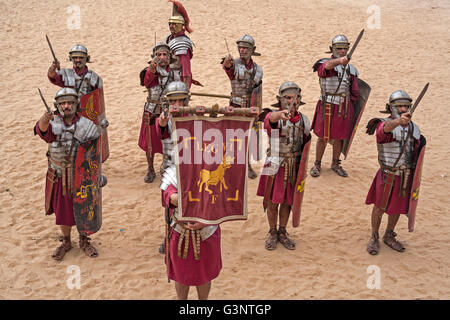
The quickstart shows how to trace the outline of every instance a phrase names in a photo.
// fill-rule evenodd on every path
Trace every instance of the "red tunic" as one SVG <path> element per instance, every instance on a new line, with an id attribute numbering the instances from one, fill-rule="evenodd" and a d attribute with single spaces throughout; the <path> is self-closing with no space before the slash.
<path id="1" fill-rule="evenodd" d="M 355 76 L 350 75 L 351 82 L 350 95 L 350 100 L 348 104 L 348 113 L 346 118 L 344 117 L 345 105 L 345 100 L 342 106 L 342 113 L 340 117 L 338 114 L 339 105 L 333 104 L 332 111 L 330 129 L 330 139 L 335 140 L 344 140 L 350 138 L 352 131 L 352 126 L 355 120 L 355 113 L 353 105 L 353 101 L 359 100 L 359 90 Z M 324 125 L 322 101 L 319 99 L 317 103 L 312 125 L 311 127 L 316 135 L 321 138 L 324 136 Z M 317 74 L 320 78 L 324 78 L 338 75 L 334 69 L 330 70 L 325 70 L 325 62 L 318 66 Z"/>
<path id="2" fill-rule="evenodd" d="M 145 123 L 145 118 L 147 113 L 149 119 L 151 117 L 151 113 L 145 110 L 144 110 L 142 118 L 140 133 L 139 137 L 138 144 L 141 149 L 146 152 L 148 151 L 149 135 L 147 123 Z M 163 152 L 161 139 L 157 136 L 156 122 L 150 125 L 150 132 L 152 144 L 152 155 L 157 153 L 162 154 Z M 147 69 L 144 80 L 144 84 L 147 89 L 154 87 L 159 84 L 159 78 L 156 73 L 152 73 L 149 68 Z M 167 71 L 169 71 L 169 67 L 167 65 Z"/>
<path id="3" fill-rule="evenodd" d="M 53 188 L 51 194 L 50 207 L 46 214 L 46 215 L 50 215 L 55 213 L 56 219 L 56 225 L 75 226 L 75 220 L 73 210 L 73 203 L 72 199 L 73 195 L 69 195 L 67 192 L 63 197 L 62 186 L 62 179 L 60 176 L 53 185 Z M 39 128 L 39 120 L 34 129 L 35 134 L 39 135 L 45 142 L 50 143 L 56 140 L 56 136 L 52 132 L 52 128 L 51 124 L 46 132 L 42 132 Z M 73 121 L 74 123 L 79 120 L 76 115 Z M 47 184 L 46 187 L 45 194 L 47 194 L 51 191 L 47 190 Z M 47 170 L 46 180 L 49 174 Z M 55 116 L 59 116 L 62 118 L 61 116 L 55 114 Z M 67 189 L 67 182 L 66 187 Z"/>
<path id="4" fill-rule="evenodd" d="M 399 191 L 401 183 L 400 176 L 396 176 L 388 205 L 386 209 L 386 214 L 405 214 L 408 212 L 409 206 L 410 193 L 412 184 L 412 175 L 410 175 L 408 180 L 406 196 L 400 198 Z M 376 174 L 366 198 L 366 205 L 374 204 L 376 207 L 380 208 L 382 199 L 384 186 L 383 177 L 384 173 L 379 169 Z M 384 126 L 386 122 L 380 122 L 377 127 L 376 132 L 377 143 L 386 143 L 394 141 L 392 133 L 384 133 Z M 415 140 L 416 151 L 419 144 L 419 140 Z"/>
<path id="5" fill-rule="evenodd" d="M 178 248 L 179 233 L 173 229 L 169 245 L 169 256 L 170 260 L 169 273 L 168 278 L 187 286 L 199 286 L 209 282 L 218 276 L 222 268 L 221 249 L 221 230 L 219 225 L 217 229 L 206 241 L 200 241 L 200 260 L 194 260 L 194 251 L 191 236 L 189 241 L 188 254 L 186 259 L 177 256 Z M 178 191 L 172 184 L 166 190 L 162 190 L 162 202 L 164 207 L 168 206 L 173 209 L 175 207 L 169 203 L 170 195 Z M 182 247 L 184 249 L 184 242 Z"/>
<path id="6" fill-rule="evenodd" d="M 295 187 L 289 183 L 289 181 L 286 182 L 286 188 L 284 188 L 284 167 L 280 167 L 277 173 L 275 174 L 274 179 L 272 191 L 270 198 L 272 203 L 276 204 L 280 204 L 285 203 L 292 206 Z M 270 123 L 269 119 L 271 112 L 266 115 L 264 122 L 264 127 L 270 139 L 273 130 L 278 130 L 278 123 Z M 264 196 L 268 177 L 267 175 L 261 175 L 257 191 L 257 196 Z M 303 138 L 304 142 L 307 137 L 305 134 Z"/>

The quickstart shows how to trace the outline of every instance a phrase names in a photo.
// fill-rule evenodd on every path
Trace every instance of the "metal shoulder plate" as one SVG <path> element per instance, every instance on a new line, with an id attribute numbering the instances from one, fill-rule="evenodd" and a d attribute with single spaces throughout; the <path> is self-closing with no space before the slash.
<path id="1" fill-rule="evenodd" d="M 64 126 L 62 119 L 58 116 L 55 115 L 53 119 L 49 121 L 52 128 L 52 133 L 55 135 L 59 135 L 62 133 L 63 129 L 63 124 Z"/>
<path id="2" fill-rule="evenodd" d="M 187 54 L 187 53 L 189 49 L 193 50 L 193 42 L 186 36 L 179 36 L 181 37 L 176 37 L 171 40 L 170 40 L 168 44 L 172 52 L 176 55 L 180 55 Z"/>
<path id="3" fill-rule="evenodd" d="M 160 189 L 162 190 L 166 190 L 167 189 L 169 185 L 173 185 L 176 189 L 177 187 L 177 181 L 176 168 L 175 164 L 172 164 L 172 165 L 165 169 L 165 171 L 161 179 Z"/>
<path id="4" fill-rule="evenodd" d="M 356 78 L 359 74 L 357 69 L 352 64 L 348 64 L 348 67 L 350 75 L 356 76 Z"/>
<path id="5" fill-rule="evenodd" d="M 329 60 L 331 60 L 331 58 L 324 58 L 320 59 L 314 63 L 313 68 L 313 72 L 316 72 L 317 71 L 319 66 L 323 63 Z"/>
<path id="6" fill-rule="evenodd" d="M 93 71 L 91 70 L 87 71 L 91 73 L 90 79 L 90 83 L 91 87 L 96 87 L 96 84 L 98 88 L 102 88 L 103 85 L 102 78 L 97 74 Z"/>
<path id="7" fill-rule="evenodd" d="M 255 72 L 254 82 L 255 84 L 259 84 L 262 80 L 263 75 L 263 71 L 261 67 L 258 64 L 254 63 L 254 68 L 256 68 L 256 74 Z"/>
<path id="8" fill-rule="evenodd" d="M 99 137 L 101 133 L 101 129 L 93 122 L 87 118 L 83 116 L 81 116 L 77 123 L 76 131 L 75 131 L 74 135 L 75 139 L 76 139 L 81 143 L 95 139 Z"/>

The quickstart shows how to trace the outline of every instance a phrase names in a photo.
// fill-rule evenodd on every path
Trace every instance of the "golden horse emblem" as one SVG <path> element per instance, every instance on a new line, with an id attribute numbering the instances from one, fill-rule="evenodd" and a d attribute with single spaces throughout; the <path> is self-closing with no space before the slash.
<path id="1" fill-rule="evenodd" d="M 220 191 L 221 193 L 223 188 L 228 189 L 224 177 L 226 169 L 230 168 L 232 162 L 235 158 L 229 158 L 224 155 L 222 164 L 219 165 L 217 169 L 212 171 L 204 169 L 200 170 L 199 179 L 197 182 L 197 186 L 199 186 L 199 192 L 203 192 L 202 191 L 203 184 L 205 186 L 204 190 L 211 194 L 214 192 L 208 188 L 211 185 L 216 186 L 218 183 L 220 187 Z"/>

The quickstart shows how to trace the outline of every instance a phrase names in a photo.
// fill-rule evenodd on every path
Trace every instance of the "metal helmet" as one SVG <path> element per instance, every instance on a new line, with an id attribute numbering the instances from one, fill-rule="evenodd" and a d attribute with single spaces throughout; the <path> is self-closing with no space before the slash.
<path id="1" fill-rule="evenodd" d="M 189 17 L 186 10 L 180 2 L 172 0 L 168 1 L 173 3 L 173 8 L 171 17 L 169 19 L 169 24 L 172 23 L 177 24 L 175 25 L 180 25 L 175 32 L 177 33 L 181 31 L 183 27 L 184 26 L 187 32 L 192 33 L 193 31 L 189 26 L 189 21 L 190 23 Z"/>
<path id="2" fill-rule="evenodd" d="M 61 115 L 64 116 L 64 114 L 59 107 L 60 104 L 64 102 L 72 102 L 73 104 L 71 115 L 75 114 L 77 111 L 79 103 L 79 97 L 77 93 L 73 88 L 65 87 L 58 90 L 55 96 L 54 106 L 55 105 Z"/>
<path id="3" fill-rule="evenodd" d="M 278 103 L 272 106 L 277 106 L 284 110 L 290 109 L 290 107 L 287 103 L 284 98 L 286 95 L 290 95 L 292 94 L 297 95 L 298 100 L 298 104 L 297 107 L 304 104 L 306 104 L 301 101 L 301 89 L 295 82 L 291 81 L 286 81 L 280 85 L 277 97 Z"/>
<path id="4" fill-rule="evenodd" d="M 166 88 L 166 93 L 164 97 L 164 98 L 170 102 L 171 101 L 182 99 L 185 99 L 185 103 L 183 104 L 187 105 L 189 101 L 190 96 L 189 94 L 189 90 L 185 83 L 181 81 L 172 81 L 174 82 L 170 82 Z"/>
<path id="5" fill-rule="evenodd" d="M 340 35 L 336 35 L 332 40 L 330 48 L 330 50 L 335 58 L 339 57 L 337 50 L 343 48 L 349 49 L 350 44 L 346 36 L 341 34 Z"/>
<path id="6" fill-rule="evenodd" d="M 399 106 L 406 106 L 410 107 L 412 104 L 412 99 L 408 94 L 408 93 L 403 90 L 394 90 L 396 91 L 392 92 L 389 98 L 389 102 L 386 106 L 386 110 L 393 115 L 394 118 L 398 118 L 400 115 L 397 108 Z"/>
<path id="7" fill-rule="evenodd" d="M 90 62 L 90 56 L 88 55 L 88 51 L 86 47 L 82 45 L 78 44 L 77 44 L 73 46 L 69 52 L 69 60 L 72 61 L 72 58 L 75 57 L 86 57 L 86 62 Z"/>
<path id="8" fill-rule="evenodd" d="M 170 53 L 170 48 L 168 44 L 164 42 L 159 42 L 153 47 L 152 52 L 152 58 L 155 57 L 156 53 L 162 51 L 166 51 L 164 52 Z"/>
<path id="9" fill-rule="evenodd" d="M 256 48 L 254 38 L 250 35 L 246 34 L 242 36 L 236 41 L 238 48 L 241 47 L 245 47 L 250 49 L 248 55 L 244 58 L 248 58 L 252 55 L 259 56 L 260 54 L 256 52 L 255 51 Z"/>
<path id="10" fill-rule="evenodd" d="M 154 58 L 158 52 L 167 52 L 168 56 L 168 58 L 167 63 L 169 64 L 171 59 L 170 54 L 171 51 L 169 45 L 164 42 L 159 42 L 153 47 L 152 51 L 151 58 Z M 152 61 L 148 61 L 149 64 Z"/>
<path id="11" fill-rule="evenodd" d="M 392 107 L 394 107 L 402 105 L 411 106 L 412 102 L 412 98 L 406 92 L 402 90 L 396 90 L 390 95 L 389 100 L 389 105 Z"/>

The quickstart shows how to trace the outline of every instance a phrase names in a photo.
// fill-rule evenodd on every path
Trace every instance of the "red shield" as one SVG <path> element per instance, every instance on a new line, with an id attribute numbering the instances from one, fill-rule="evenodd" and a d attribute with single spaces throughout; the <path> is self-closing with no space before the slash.
<path id="1" fill-rule="evenodd" d="M 217 224 L 231 220 L 247 220 L 247 197 L 248 144 L 253 118 L 234 116 L 228 116 L 215 118 L 200 116 L 190 117 L 172 118 L 173 139 L 175 143 L 175 161 L 177 168 L 178 191 L 179 197 L 178 208 L 180 215 L 179 221 L 194 221 L 206 224 Z"/>
<path id="2" fill-rule="evenodd" d="M 92 121 L 97 125 L 103 126 L 101 137 L 101 155 L 102 163 L 108 159 L 109 155 L 109 144 L 107 132 L 106 128 L 104 124 L 106 120 L 105 107 L 103 88 L 101 88 L 93 91 L 88 94 L 82 96 L 80 100 L 80 109 L 81 115 L 87 118 Z"/>
<path id="3" fill-rule="evenodd" d="M 293 227 L 298 227 L 300 222 L 301 206 L 303 198 L 305 188 L 305 184 L 307 176 L 308 176 L 307 172 L 308 158 L 311 141 L 311 135 L 303 148 L 297 176 L 297 180 L 295 185 L 293 202 L 292 209 L 292 221 Z"/>
<path id="4" fill-rule="evenodd" d="M 262 110 L 262 86 L 260 83 L 260 85 L 253 89 L 251 94 L 250 105 L 252 107 L 257 107 L 259 111 L 260 114 Z"/>
<path id="5" fill-rule="evenodd" d="M 358 100 L 354 102 L 355 118 L 355 122 L 353 126 L 352 133 L 349 140 L 344 140 L 343 145 L 342 153 L 346 159 L 350 149 L 353 139 L 355 135 L 361 118 L 371 91 L 371 87 L 367 83 L 360 79 L 356 78 L 358 84 L 359 92 L 359 96 Z"/>
<path id="6" fill-rule="evenodd" d="M 79 233 L 83 235 L 89 235 L 95 233 L 100 229 L 102 222 L 102 200 L 101 189 L 99 186 L 99 178 L 101 175 L 101 156 L 100 152 L 101 142 L 101 138 L 88 141 L 79 145 L 75 153 L 74 174 L 74 189 L 73 208 L 75 220 Z"/>
<path id="7" fill-rule="evenodd" d="M 415 215 L 419 197 L 421 179 L 423 162 L 425 151 L 426 140 L 422 135 L 421 138 L 418 154 L 419 154 L 414 173 L 409 203 L 409 208 L 407 216 L 408 216 L 408 226 L 409 232 L 413 232 L 414 230 Z"/>

